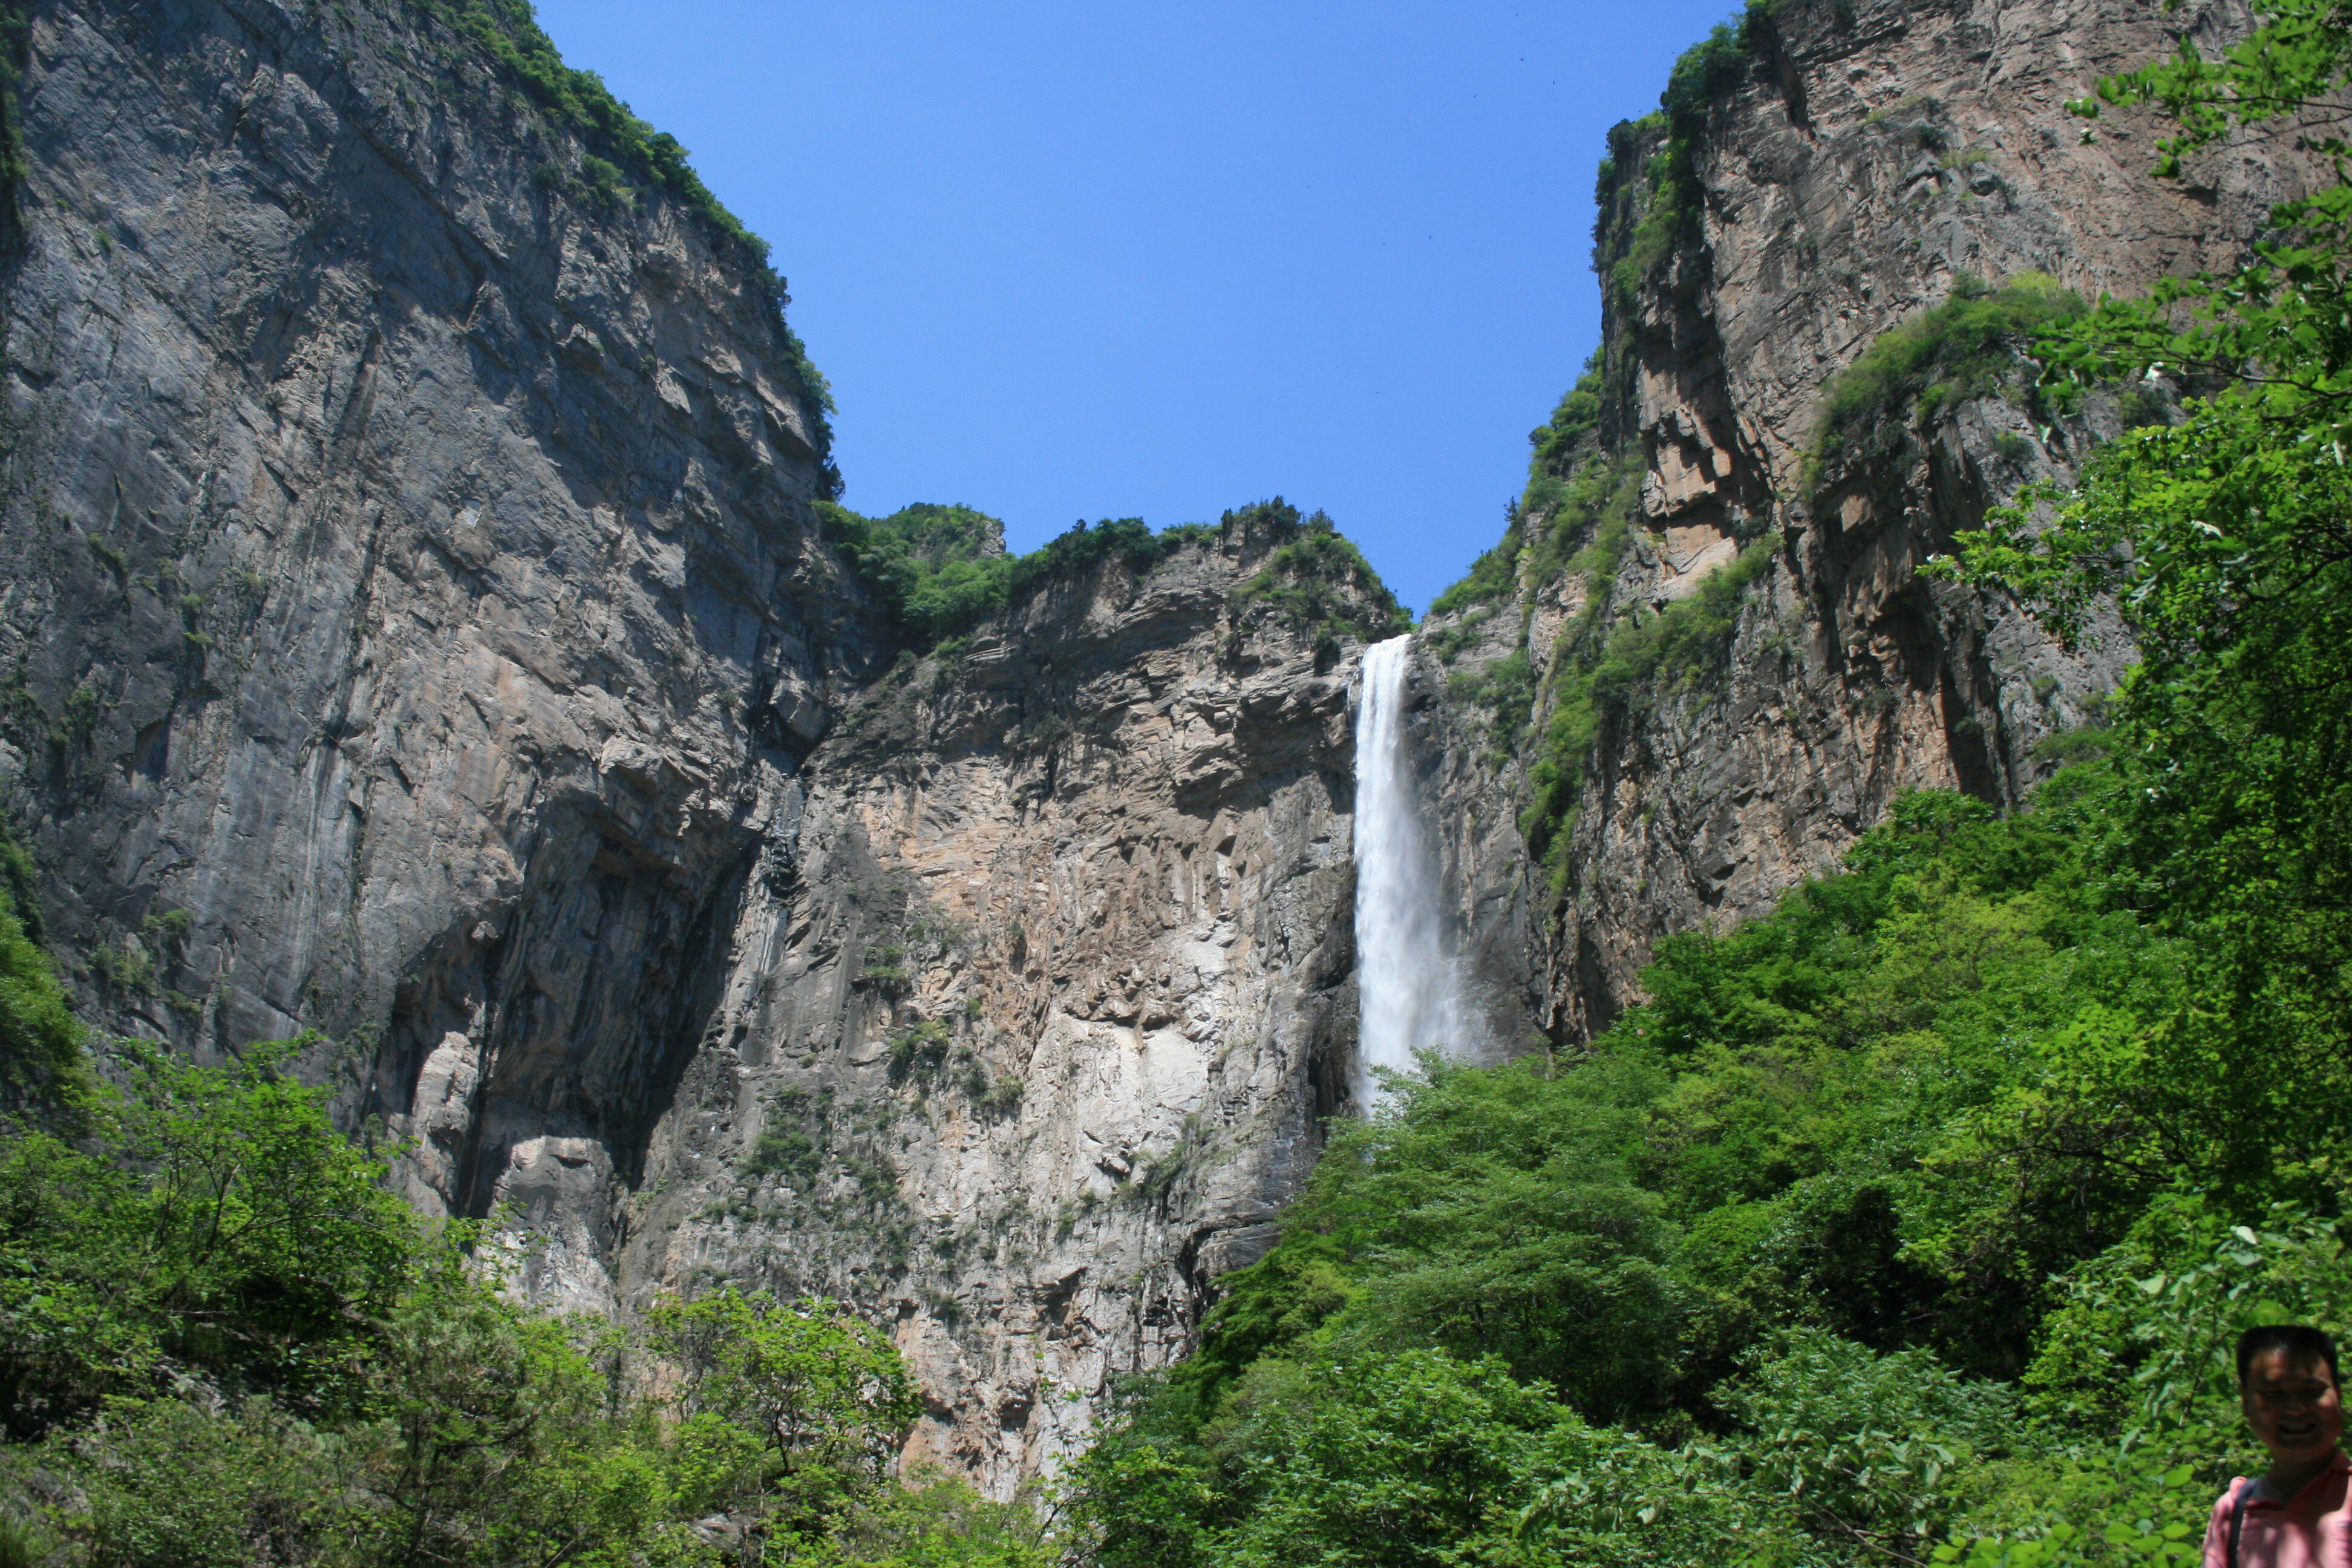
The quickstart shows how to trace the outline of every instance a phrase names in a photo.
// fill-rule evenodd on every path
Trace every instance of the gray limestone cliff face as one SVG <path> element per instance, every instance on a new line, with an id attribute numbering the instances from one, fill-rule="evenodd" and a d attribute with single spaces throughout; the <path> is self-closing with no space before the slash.
<path id="1" fill-rule="evenodd" d="M 909 1454 L 973 1475 L 1000 1494 L 1079 1444 L 1112 1374 L 1162 1365 L 1188 1348 L 1217 1275 L 1262 1253 L 1347 1089 L 1355 1032 L 1349 823 L 1353 659 L 1318 654 L 1314 633 L 1232 604 L 1268 543 L 1233 531 L 1137 574 L 1115 560 L 1047 587 L 959 649 L 908 664 L 866 694 L 811 759 L 740 915 L 718 1023 L 660 1128 L 606 1268 L 544 1285 L 550 1295 L 610 1284 L 625 1302 L 713 1276 L 862 1301 L 888 1319 L 926 1396 Z"/>
<path id="2" fill-rule="evenodd" d="M 2066 419 L 1989 396 L 1910 426 L 1875 453 L 1808 470 L 1826 383 L 1885 331 L 1948 298 L 1964 275 L 1994 286 L 2037 272 L 2087 298 L 2143 293 L 2156 278 L 2227 265 L 2309 171 L 2284 139 L 2243 137 L 2193 162 L 2183 182 L 2151 178 L 2157 127 L 2145 115 L 2107 113 L 2092 139 L 2064 108 L 2104 75 L 2170 52 L 2183 35 L 2210 51 L 2252 25 L 2234 3 L 2163 8 L 2115 0 L 2017 5 L 1963 0 L 1796 0 L 1751 16 L 1748 42 L 1696 121 L 1654 117 L 1613 137 L 1595 255 L 1606 299 L 1598 406 L 1577 470 L 1622 476 L 1627 537 L 1596 573 L 1562 558 L 1594 537 L 1589 526 L 1553 552 L 1523 549 L 1516 587 L 1498 601 L 1433 618 L 1422 630 L 1432 691 L 1452 688 L 1427 726 L 1451 813 L 1461 919 L 1503 974 L 1518 955 L 1522 1005 L 1558 1039 L 1581 1038 L 1638 994 L 1637 973 L 1658 937 L 1744 920 L 1837 859 L 1904 789 L 1947 787 L 2013 805 L 2051 769 L 2037 743 L 2084 719 L 2131 654 L 2113 626 L 2070 653 L 2012 605 L 1921 576 L 1919 567 L 2032 478 L 2068 479 L 2087 447 L 2121 428 L 2117 397 L 2098 395 Z M 1516 824 L 1558 692 L 1554 664 L 1596 590 L 1612 616 L 1654 613 L 1688 596 L 1746 548 L 1767 552 L 1718 665 L 1675 672 L 1607 710 L 1587 751 L 1568 841 L 1549 867 L 1533 863 Z M 1520 654 L 1537 698 L 1526 733 L 1502 736 L 1475 698 L 1482 679 Z M 1688 134 L 1687 217 L 1644 232 L 1677 128 Z"/>
<path id="3" fill-rule="evenodd" d="M 743 892 L 809 747 L 878 651 L 862 595 L 815 538 L 807 501 L 825 488 L 822 439 L 762 267 L 681 201 L 648 185 L 601 200 L 582 182 L 585 146 L 530 105 L 475 46 L 408 5 L 56 3 L 34 5 L 17 105 L 26 157 L 1 287 L 6 337 L 0 597 L 7 795 L 54 886 L 60 946 L 97 961 L 78 978 L 86 1009 L 110 1026 L 206 1054 L 316 1026 L 344 1043 L 331 1070 L 353 1112 L 408 1117 L 421 1071 L 434 1097 L 414 1186 L 433 1205 L 485 1213 L 556 1139 L 600 1169 L 634 1173 L 656 1108 L 698 1043 Z M 425 1069 L 447 1035 L 474 1042 L 474 1074 L 459 1087 Z"/>

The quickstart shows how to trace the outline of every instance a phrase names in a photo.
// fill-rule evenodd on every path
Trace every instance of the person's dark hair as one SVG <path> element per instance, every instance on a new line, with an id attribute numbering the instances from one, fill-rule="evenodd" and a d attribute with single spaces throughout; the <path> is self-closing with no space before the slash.
<path id="1" fill-rule="evenodd" d="M 2283 1351 L 2295 1358 L 2315 1357 L 2326 1362 L 2331 1382 L 2339 1384 L 2336 1345 L 2327 1333 L 2313 1326 L 2294 1324 L 2275 1324 L 2251 1328 L 2240 1335 L 2235 1351 L 2239 1383 L 2245 1384 L 2252 1363 L 2257 1356 L 2274 1351 Z"/>

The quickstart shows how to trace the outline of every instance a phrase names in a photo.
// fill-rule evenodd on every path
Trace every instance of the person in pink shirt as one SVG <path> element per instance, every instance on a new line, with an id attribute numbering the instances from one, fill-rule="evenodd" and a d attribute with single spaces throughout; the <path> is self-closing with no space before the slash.
<path id="1" fill-rule="evenodd" d="M 2344 1415 L 2335 1343 L 2324 1331 L 2305 1325 L 2275 1325 L 2250 1330 L 2239 1338 L 2237 1359 L 2242 1413 L 2273 1460 L 2260 1478 L 2237 1478 L 2214 1506 L 2204 1542 L 2203 1568 L 2352 1568 L 2352 1504 L 2347 1501 L 2352 1466 L 2342 1447 Z"/>

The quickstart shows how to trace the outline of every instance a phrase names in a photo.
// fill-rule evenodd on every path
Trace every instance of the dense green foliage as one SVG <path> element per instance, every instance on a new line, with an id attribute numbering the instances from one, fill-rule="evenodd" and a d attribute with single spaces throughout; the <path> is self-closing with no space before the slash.
<path id="1" fill-rule="evenodd" d="M 1279 498 L 1224 513 L 1216 525 L 1192 524 L 1154 531 L 1138 518 L 1080 522 L 1035 551 L 1014 556 L 1003 551 L 1001 522 L 965 506 L 917 503 L 884 518 L 867 518 L 832 502 L 818 503 L 824 531 L 883 600 L 909 647 L 929 648 L 1023 601 L 1041 584 L 1110 559 L 1138 577 L 1148 573 L 1186 542 L 1214 542 L 1239 528 L 1283 538 L 1262 569 L 1235 592 L 1236 609 L 1262 604 L 1330 636 L 1346 635 L 1367 639 L 1405 629 L 1410 620 L 1354 545 L 1338 533 L 1325 513 L 1305 516 Z"/>
<path id="2" fill-rule="evenodd" d="M 1598 349 L 1546 423 L 1529 433 L 1530 455 L 1528 475 L 1519 509 L 1522 515 L 1556 514 L 1573 501 L 1571 482 L 1579 462 L 1591 452 L 1600 427 L 1603 408 L 1604 367 Z"/>
<path id="3" fill-rule="evenodd" d="M 960 1483 L 893 1486 L 887 1468 L 918 1406 L 887 1336 L 836 1304 L 722 1290 L 656 1304 L 639 1331 L 532 1312 L 501 1294 L 499 1258 L 477 1247 L 472 1226 L 425 1223 L 386 1187 L 382 1160 L 332 1129 L 322 1095 L 289 1076 L 305 1041 L 250 1047 L 223 1068 L 204 1068 L 133 1042 L 118 1042 L 112 1082 L 95 1079 L 49 964 L 0 895 L 0 1019 L 8 1098 L 0 1111 L 0 1563 L 239 1568 L 248 1564 L 720 1564 L 771 1560 L 1041 1568 L 1050 1553 L 1030 1510 L 984 1503 Z"/>
<path id="4" fill-rule="evenodd" d="M 1582 1056 L 1471 1069 L 1431 1059 L 1384 1112 L 1336 1136 L 1276 1251 L 1232 1281 L 1196 1358 L 1143 1389 L 1083 1470 L 1082 1506 L 1113 1551 L 1136 1563 L 1237 1562 L 1287 1497 L 1297 1435 L 1322 1423 L 1350 1430 L 1501 1382 L 1535 1405 L 1454 1442 L 1488 1454 L 1453 1520 L 1424 1519 L 1363 1562 L 1434 1561 L 1439 1551 L 1527 1552 L 1531 1529 L 1576 1531 L 1580 1561 L 1702 1562 L 1732 1526 L 1779 1542 L 1766 1560 L 1836 1562 L 1919 1552 L 1937 1538 L 2025 1531 L 2143 1507 L 2150 1465 L 2215 1485 L 2242 1456 L 2215 1396 L 2119 1452 L 2114 1415 L 2147 1353 L 2189 1354 L 2132 1279 L 2213 1264 L 2233 1222 L 2285 1194 L 2333 1211 L 2329 1156 L 2349 1134 L 2343 1033 L 2291 1054 L 2213 1031 L 2206 931 L 2168 931 L 2101 869 L 2120 826 L 2123 763 L 2095 762 L 2062 777 L 2035 811 L 2007 821 L 1961 798 L 1915 795 L 1858 847 L 1845 872 L 1792 893 L 1774 914 L 1727 936 L 1670 940 L 1647 976 L 1651 995 Z M 1622 1500 L 1628 1483 L 1663 1500 L 1692 1489 L 1717 1500 L 1674 1515 L 1699 1532 L 1685 1543 Z M 1402 1359 L 1424 1384 L 1391 1414 L 1347 1375 Z M 1183 1521 L 1183 1550 L 1131 1542 L 1118 1523 L 1148 1480 L 1158 1533 Z M 2266 1297 L 2211 1309 L 2194 1368 Z M 2334 1257 L 2336 1227 L 2291 1217 L 2271 1228 Z M 2177 1488 L 2167 1515 L 2194 1523 L 2210 1494 Z"/>
<path id="5" fill-rule="evenodd" d="M 61 1121 L 74 1117 L 84 1102 L 89 1077 L 82 1055 L 81 1032 L 58 989 L 51 959 L 39 945 L 40 928 L 30 860 L 19 845 L 0 826 L 0 1110 L 37 1109 Z"/>
<path id="6" fill-rule="evenodd" d="M 1969 297 L 1885 347 L 1832 404 L 1853 416 L 2010 374 L 2024 345 L 2081 387 L 2159 368 L 2198 374 L 2177 422 L 2137 430 L 2089 457 L 2075 491 L 2036 491 L 1969 539 L 1953 573 L 2010 588 L 2074 636 L 2118 608 L 2143 660 L 2031 809 L 2007 818 L 1955 796 L 1911 795 L 1828 876 L 1738 931 L 1661 942 L 1637 1005 L 1580 1054 L 1473 1069 L 1430 1058 L 1372 1119 L 1337 1133 L 1273 1253 L 1234 1278 L 1192 1361 L 1136 1386 L 1076 1477 L 1074 1513 L 1108 1564 L 1272 1562 L 1280 1533 L 1327 1563 L 2155 1563 L 2193 1561 L 2210 1498 L 2255 1452 L 2235 1412 L 2228 1343 L 2248 1323 L 2305 1320 L 2344 1330 L 2352 1309 L 2352 544 L 2340 435 L 2352 398 L 2340 145 L 2338 186 L 2280 213 L 2280 238 L 2241 272 L 2080 314 L 2047 288 Z M 2222 65 L 2183 58 L 2107 86 L 2108 100 L 2171 103 L 2189 128 L 2165 156 L 2189 157 L 2230 124 L 2321 100 L 2352 76 L 2352 36 L 2319 0 L 2284 0 Z"/>

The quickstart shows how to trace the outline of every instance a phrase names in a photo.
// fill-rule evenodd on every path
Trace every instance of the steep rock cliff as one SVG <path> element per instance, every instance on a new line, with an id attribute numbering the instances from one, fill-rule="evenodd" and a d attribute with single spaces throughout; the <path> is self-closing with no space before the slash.
<path id="1" fill-rule="evenodd" d="M 420 1168 L 420 1196 L 480 1213 L 519 1144 L 560 1133 L 626 1169 L 715 999 L 708 985 L 784 782 L 879 646 L 860 591 L 816 540 L 809 500 L 830 491 L 821 416 L 761 259 L 703 204 L 599 157 L 590 132 L 534 102 L 490 49 L 427 6 L 158 2 L 35 5 L 14 109 L 26 151 L 5 272 L 7 453 L 0 527 L 0 666 L 7 685 L 5 773 L 42 862 L 58 870 L 53 925 L 96 964 L 81 977 L 87 1006 L 115 1026 L 205 1053 L 315 1026 L 345 1043 L 336 1064 L 354 1112 L 404 1113 L 424 1058 L 453 1026 L 482 1042 L 464 1128 Z"/>
<path id="2" fill-rule="evenodd" d="M 2159 7 L 2116 0 L 2014 6 L 1962 0 L 1775 0 L 1685 56 L 1659 114 L 1617 128 L 1601 171 L 1595 263 L 1604 284 L 1604 347 L 1547 430 L 1524 511 L 1475 579 L 1424 626 L 1425 735 L 1434 784 L 1454 804 L 1453 866 L 1494 991 L 1569 1040 L 1601 1026 L 1634 994 L 1638 969 L 1659 936 L 1741 920 L 1828 865 L 1906 788 L 1948 787 L 2013 805 L 2053 765 L 2036 747 L 2092 712 L 2130 657 L 2113 628 L 2070 653 L 2011 605 L 1920 576 L 1920 565 L 2031 478 L 2065 478 L 2085 446 L 2163 409 L 2174 388 L 2109 389 L 2068 410 L 2043 405 L 2012 345 L 2000 382 L 1869 410 L 1867 441 L 1822 441 L 1825 388 L 1885 333 L 1969 289 L 2135 295 L 2160 276 L 2226 265 L 2307 173 L 2287 138 L 2240 139 L 2170 183 L 2152 178 L 2153 134 L 2143 116 L 2109 114 L 2092 135 L 2064 108 L 2104 75 L 2172 50 L 2181 36 L 2215 49 L 2251 26 L 2242 5 Z"/>
<path id="3" fill-rule="evenodd" d="M 1349 845 L 1351 662 L 1318 652 L 1316 629 L 1234 601 L 1279 535 L 1236 525 L 1138 573 L 1116 557 L 1049 584 L 959 647 L 908 664 L 861 698 L 809 762 L 736 924 L 723 1003 L 648 1155 L 646 1183 L 613 1215 L 601 1279 L 588 1247 L 541 1255 L 541 1290 L 556 1297 L 614 1288 L 624 1300 L 717 1277 L 836 1295 L 886 1311 L 925 1392 L 927 1415 L 910 1447 L 1004 1490 L 1079 1439 L 1110 1374 L 1162 1364 L 1186 1348 L 1216 1274 L 1255 1257 L 1320 1145 L 1319 1121 L 1345 1094 L 1355 1028 Z M 533 1230 L 563 1235 L 567 1180 L 587 1198 L 585 1177 L 551 1167 Z"/>

